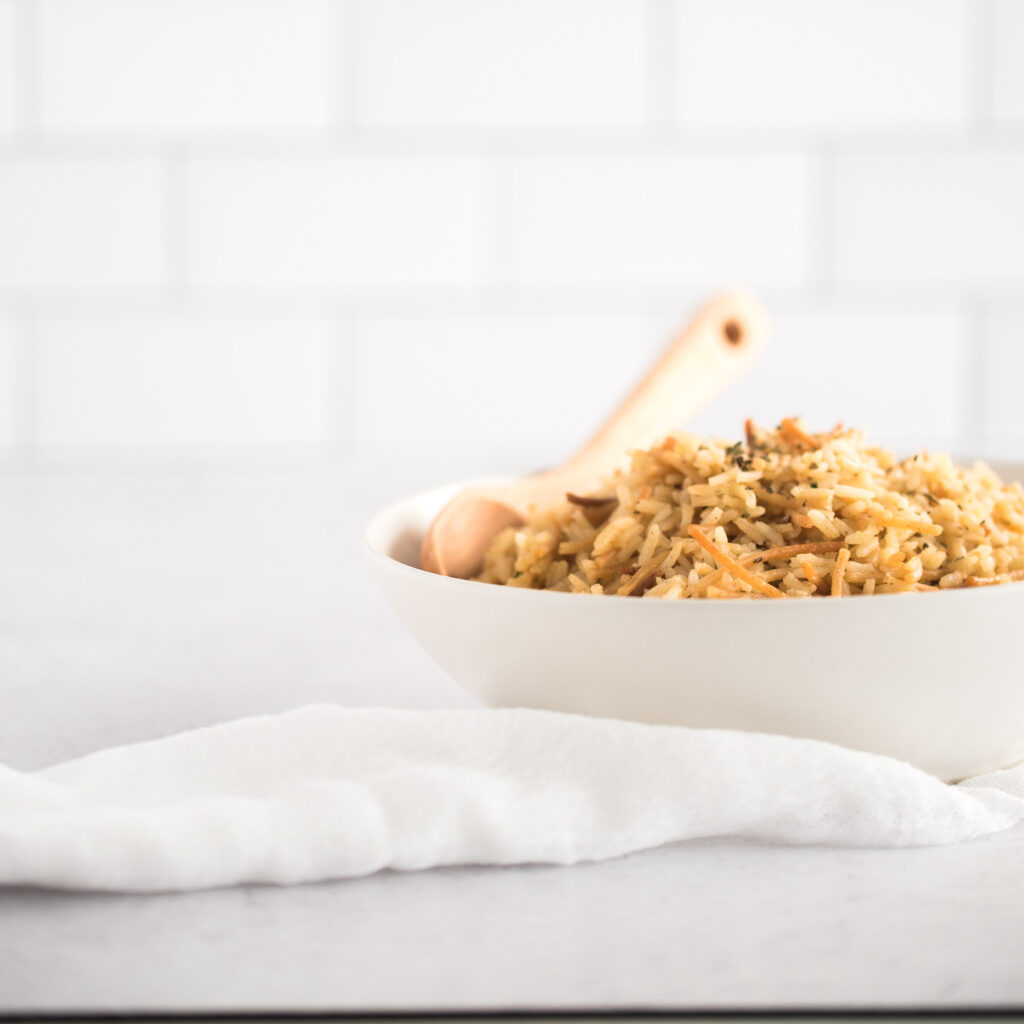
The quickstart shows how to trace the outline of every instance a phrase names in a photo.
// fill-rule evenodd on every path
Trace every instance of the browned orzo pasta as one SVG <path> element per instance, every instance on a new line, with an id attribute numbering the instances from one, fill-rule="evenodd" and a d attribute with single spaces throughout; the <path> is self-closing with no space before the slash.
<path id="1" fill-rule="evenodd" d="M 479 580 L 508 586 L 664 599 L 834 596 L 935 590 L 1024 580 L 1024 491 L 1018 483 L 1004 485 L 992 470 L 980 463 L 969 469 L 956 467 L 948 455 L 921 453 L 901 461 L 885 449 L 866 446 L 862 433 L 837 427 L 829 433 L 811 434 L 799 419 L 784 419 L 773 432 L 746 423 L 746 440 L 733 444 L 677 432 L 650 449 L 634 451 L 628 469 L 618 471 L 595 495 L 567 495 L 565 503 L 497 536 L 487 551 Z"/>

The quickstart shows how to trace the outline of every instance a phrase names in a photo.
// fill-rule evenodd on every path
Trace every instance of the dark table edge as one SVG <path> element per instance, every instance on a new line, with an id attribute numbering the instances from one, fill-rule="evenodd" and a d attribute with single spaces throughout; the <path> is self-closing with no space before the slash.
<path id="1" fill-rule="evenodd" d="M 234 1022 L 338 1022 L 380 1024 L 408 1021 L 429 1024 L 442 1021 L 485 1022 L 548 1020 L 563 1022 L 639 1020 L 644 1021 L 709 1021 L 908 1020 L 1004 1019 L 1024 1021 L 1024 1003 L 1011 1006 L 959 1007 L 895 1007 L 839 1008 L 835 1007 L 754 1009 L 750 1008 L 664 1009 L 639 1008 L 593 1009 L 469 1010 L 465 1009 L 418 1011 L 284 1011 L 138 1012 L 130 1011 L 73 1013 L 0 1011 L 0 1022 L 7 1024 L 124 1024 L 131 1021 L 162 1023 L 206 1021 L 227 1024 Z"/>

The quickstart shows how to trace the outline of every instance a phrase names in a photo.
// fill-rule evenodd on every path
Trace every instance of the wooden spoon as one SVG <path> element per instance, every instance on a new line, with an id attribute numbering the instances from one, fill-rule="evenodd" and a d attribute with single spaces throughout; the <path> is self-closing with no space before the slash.
<path id="1" fill-rule="evenodd" d="M 440 511 L 426 534 L 421 549 L 421 568 L 443 575 L 466 578 L 478 572 L 490 541 L 506 526 L 522 524 L 532 512 L 557 505 L 568 492 L 586 495 L 619 464 L 628 450 L 648 446 L 684 422 L 719 393 L 750 361 L 767 340 L 768 318 L 757 300 L 739 292 L 720 296 L 704 308 L 674 341 L 640 384 L 577 455 L 558 468 L 503 486 L 470 489 L 460 493 Z"/>

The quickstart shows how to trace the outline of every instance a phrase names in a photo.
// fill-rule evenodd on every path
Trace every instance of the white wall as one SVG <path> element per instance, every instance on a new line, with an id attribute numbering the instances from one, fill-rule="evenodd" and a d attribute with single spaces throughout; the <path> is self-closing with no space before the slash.
<path id="1" fill-rule="evenodd" d="M 761 367 L 703 415 L 697 427 L 737 434 L 742 417 L 803 413 L 815 426 L 859 422 L 882 442 L 1007 453 L 1024 450 L 1024 410 L 1015 376 L 1024 354 L 1024 1 L 1007 0 L 0 0 L 0 459 L 12 469 L 307 463 L 355 466 L 414 458 L 466 470 L 562 456 L 629 385 L 692 306 L 716 288 L 740 282 L 758 290 L 776 315 L 776 343 Z"/>

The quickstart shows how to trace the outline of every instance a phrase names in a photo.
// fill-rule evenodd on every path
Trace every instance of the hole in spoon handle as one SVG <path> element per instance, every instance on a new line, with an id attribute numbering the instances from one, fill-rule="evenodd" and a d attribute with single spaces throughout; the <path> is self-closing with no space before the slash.
<path id="1" fill-rule="evenodd" d="M 722 334 L 727 344 L 731 346 L 738 346 L 743 343 L 745 336 L 745 332 L 742 325 L 735 319 L 730 318 L 725 321 L 722 326 Z"/>

